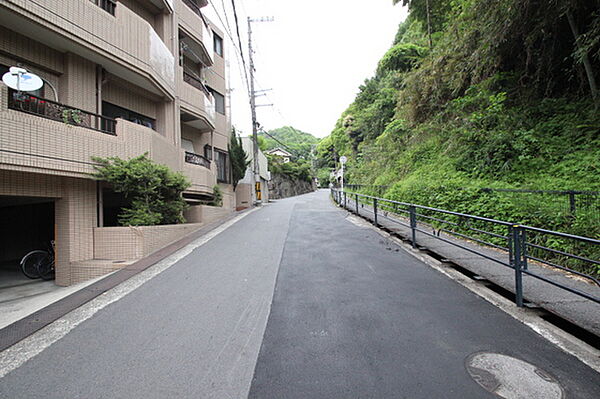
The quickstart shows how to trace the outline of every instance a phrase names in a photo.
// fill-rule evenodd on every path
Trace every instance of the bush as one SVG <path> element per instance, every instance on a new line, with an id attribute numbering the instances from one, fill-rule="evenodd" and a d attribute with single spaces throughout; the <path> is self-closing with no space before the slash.
<path id="1" fill-rule="evenodd" d="M 93 175 L 96 179 L 108 182 L 114 191 L 121 193 L 131 202 L 130 206 L 121 210 L 119 217 L 119 223 L 124 226 L 156 225 L 184 223 L 183 212 L 187 206 L 182 197 L 182 192 L 191 185 L 182 174 L 173 172 L 166 166 L 158 164 L 147 158 L 147 154 L 142 155 L 128 160 L 123 160 L 117 157 L 103 158 L 94 157 L 93 160 L 99 164 L 95 167 L 96 171 Z"/>

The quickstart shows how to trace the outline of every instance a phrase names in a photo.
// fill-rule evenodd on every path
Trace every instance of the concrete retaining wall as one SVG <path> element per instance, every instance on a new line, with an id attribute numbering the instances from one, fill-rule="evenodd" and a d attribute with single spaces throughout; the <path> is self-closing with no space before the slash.
<path id="1" fill-rule="evenodd" d="M 202 223 L 187 223 L 187 224 L 152 226 L 104 227 L 94 228 L 94 259 L 131 260 L 140 259 L 200 228 Z"/>

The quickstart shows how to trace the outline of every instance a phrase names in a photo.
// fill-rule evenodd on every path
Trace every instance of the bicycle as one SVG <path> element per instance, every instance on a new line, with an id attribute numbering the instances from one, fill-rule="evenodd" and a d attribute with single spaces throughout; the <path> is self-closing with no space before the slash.
<path id="1" fill-rule="evenodd" d="M 21 270 L 25 276 L 31 279 L 36 279 L 40 278 L 44 280 L 50 280 L 54 279 L 55 269 L 55 253 L 54 248 L 56 243 L 52 240 L 47 250 L 34 250 L 25 255 L 20 262 Z"/>

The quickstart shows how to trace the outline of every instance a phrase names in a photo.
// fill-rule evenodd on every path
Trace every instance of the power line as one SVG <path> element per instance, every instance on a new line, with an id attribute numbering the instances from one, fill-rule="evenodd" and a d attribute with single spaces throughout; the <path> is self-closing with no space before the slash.
<path id="1" fill-rule="evenodd" d="M 238 18 L 235 4 L 235 0 L 231 0 L 233 10 L 236 29 L 241 58 L 245 73 L 246 73 L 246 80 L 247 78 L 247 68 L 245 59 L 243 53 L 242 49 L 241 38 L 239 28 Z M 252 93 L 249 94 L 252 95 Z"/>
<path id="2" fill-rule="evenodd" d="M 267 132 L 263 129 L 261 129 L 260 132 L 268 136 L 275 141 L 284 147 L 291 152 L 295 152 L 296 151 L 292 149 Z"/>
<path id="3" fill-rule="evenodd" d="M 220 14 L 212 0 L 209 0 L 211 5 L 228 36 L 231 41 L 233 48 L 236 50 L 235 53 L 238 60 L 238 71 L 240 75 L 246 86 L 246 89 L 249 95 L 249 87 L 247 70 L 241 47 L 238 47 L 232 33 L 227 16 L 224 5 L 223 0 L 220 1 L 223 3 L 223 8 L 227 24 L 223 20 Z M 244 67 L 243 74 L 240 65 L 240 58 Z M 238 42 L 241 44 L 239 40 L 239 30 L 238 33 Z"/>
<path id="4" fill-rule="evenodd" d="M 226 24 L 227 29 L 230 33 L 231 29 L 231 27 L 229 22 L 225 5 L 224 0 L 221 0 L 221 4 L 222 6 L 225 19 L 227 26 Z"/>

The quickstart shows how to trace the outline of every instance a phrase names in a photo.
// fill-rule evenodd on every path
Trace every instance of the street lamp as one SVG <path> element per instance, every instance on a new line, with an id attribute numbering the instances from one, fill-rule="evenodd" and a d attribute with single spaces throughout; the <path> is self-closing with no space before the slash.
<path id="1" fill-rule="evenodd" d="M 341 169 L 341 187 L 342 193 L 344 190 L 344 165 L 347 161 L 347 157 L 346 156 L 342 156 L 340 157 Z"/>

